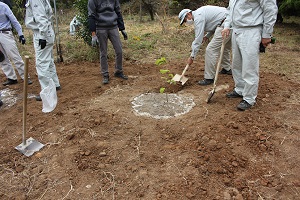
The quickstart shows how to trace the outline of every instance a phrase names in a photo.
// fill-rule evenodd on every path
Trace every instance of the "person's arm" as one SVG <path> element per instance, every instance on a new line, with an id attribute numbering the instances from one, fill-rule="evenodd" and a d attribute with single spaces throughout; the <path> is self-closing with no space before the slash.
<path id="1" fill-rule="evenodd" d="M 92 33 L 95 32 L 96 32 L 96 8 L 95 1 L 91 0 L 89 0 L 88 3 L 88 21 L 89 29 Z"/>
<path id="2" fill-rule="evenodd" d="M 273 28 L 276 21 L 276 18 L 278 10 L 275 0 L 260 0 L 260 4 L 263 11 L 263 26 L 262 39 L 262 43 L 264 46 L 265 48 L 271 41 L 272 34 L 273 32 Z"/>
<path id="3" fill-rule="evenodd" d="M 205 19 L 201 18 L 201 19 L 194 22 L 195 30 L 195 38 L 193 42 L 191 48 L 192 46 L 192 51 L 190 57 L 194 59 L 196 56 L 201 46 L 204 35 L 205 21 Z"/>
<path id="4" fill-rule="evenodd" d="M 13 13 L 12 13 L 11 9 L 7 6 L 6 13 L 5 13 L 8 18 L 13 26 L 16 30 L 17 31 L 19 36 L 23 35 L 22 28 L 20 24 Z"/>
<path id="5" fill-rule="evenodd" d="M 120 31 L 125 30 L 125 27 L 123 17 L 121 13 L 121 11 L 120 4 L 118 0 L 116 0 L 115 6 L 114 9 L 118 17 L 117 19 L 118 27 Z"/>
<path id="6" fill-rule="evenodd" d="M 225 38 L 229 37 L 230 33 L 231 23 L 232 25 L 232 9 L 231 11 L 232 6 L 232 2 L 230 0 L 229 5 L 227 8 L 227 13 L 226 17 L 224 21 L 224 28 L 221 32 L 223 38 Z"/>

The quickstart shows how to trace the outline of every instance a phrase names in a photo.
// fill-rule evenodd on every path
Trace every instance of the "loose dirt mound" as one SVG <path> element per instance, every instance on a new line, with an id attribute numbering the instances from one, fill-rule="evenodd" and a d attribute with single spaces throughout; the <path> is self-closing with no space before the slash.
<path id="1" fill-rule="evenodd" d="M 98 63 L 79 63 L 67 65 L 58 63 L 57 68 L 62 88 L 58 93 L 58 106 L 53 112 L 46 114 L 42 113 L 42 102 L 37 102 L 32 98 L 28 100 L 27 133 L 28 137 L 33 137 L 47 146 L 29 158 L 24 156 L 14 149 L 22 141 L 22 83 L 9 87 L 16 91 L 18 99 L 15 105 L 10 107 L 4 105 L 0 110 L 0 145 L 1 149 L 0 156 L 0 199 L 159 199 L 300 199 L 300 189 L 299 123 L 300 117 L 298 84 L 289 80 L 284 76 L 262 72 L 260 82 L 259 94 L 256 106 L 251 110 L 244 112 L 237 111 L 236 107 L 240 99 L 225 99 L 225 94 L 233 88 L 233 81 L 230 75 L 219 75 L 218 85 L 229 85 L 228 89 L 221 89 L 214 96 L 210 104 L 204 103 L 211 86 L 203 87 L 196 84 L 204 72 L 193 67 L 185 74 L 190 78 L 185 86 L 176 86 L 175 90 L 182 94 L 192 94 L 195 105 L 188 113 L 180 116 L 162 120 L 136 115 L 132 107 L 133 98 L 145 93 L 159 92 L 160 87 L 166 87 L 168 93 L 173 89 L 161 81 L 159 70 L 153 65 L 143 65 L 135 63 L 125 63 L 125 73 L 129 76 L 129 80 L 125 81 L 112 77 L 110 84 L 102 86 Z M 37 78 L 32 75 L 34 84 L 29 86 L 28 93 L 36 94 L 40 91 Z M 170 70 L 179 74 L 185 63 L 169 63 Z M 30 66 L 30 73 L 34 75 L 34 69 Z"/>

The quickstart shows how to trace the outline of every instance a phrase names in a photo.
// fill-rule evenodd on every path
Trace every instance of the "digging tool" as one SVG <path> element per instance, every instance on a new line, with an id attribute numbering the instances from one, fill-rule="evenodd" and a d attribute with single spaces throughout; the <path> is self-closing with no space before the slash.
<path id="1" fill-rule="evenodd" d="M 28 157 L 34 154 L 34 152 L 39 151 L 44 145 L 31 137 L 30 138 L 26 140 L 26 128 L 27 108 L 27 95 L 28 75 L 28 70 L 29 56 L 25 56 L 24 78 L 24 84 L 23 88 L 24 92 L 23 99 L 23 126 L 22 143 L 14 148 L 19 151 Z"/>
<path id="2" fill-rule="evenodd" d="M 219 58 L 217 65 L 214 81 L 213 85 L 213 89 L 210 92 L 206 101 L 208 104 L 216 91 L 216 85 L 219 72 L 221 63 L 222 62 L 223 54 L 225 46 L 225 39 L 223 39 Z"/>
<path id="3" fill-rule="evenodd" d="M 54 4 L 54 10 L 56 22 L 56 27 L 55 36 L 56 44 L 57 56 L 60 56 L 58 57 L 57 58 L 57 62 L 63 62 L 62 52 L 61 47 L 60 40 L 59 31 L 58 20 L 57 13 L 56 4 L 56 0 L 53 0 Z"/>
<path id="4" fill-rule="evenodd" d="M 179 82 L 183 83 L 181 84 L 184 85 L 185 84 L 188 79 L 188 78 L 184 76 L 185 73 L 189 66 L 189 64 L 187 64 L 183 71 L 181 75 L 177 74 L 172 78 L 172 81 Z"/>

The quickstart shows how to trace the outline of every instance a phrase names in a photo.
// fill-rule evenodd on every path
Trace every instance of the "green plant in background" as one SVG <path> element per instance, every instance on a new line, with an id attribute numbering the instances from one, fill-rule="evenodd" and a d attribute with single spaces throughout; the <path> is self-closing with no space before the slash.
<path id="1" fill-rule="evenodd" d="M 78 34 L 87 44 L 91 45 L 91 34 L 89 30 L 88 21 L 88 0 L 76 0 L 74 4 L 74 6 L 78 12 L 78 19 L 81 23 L 82 25 L 78 32 Z"/>

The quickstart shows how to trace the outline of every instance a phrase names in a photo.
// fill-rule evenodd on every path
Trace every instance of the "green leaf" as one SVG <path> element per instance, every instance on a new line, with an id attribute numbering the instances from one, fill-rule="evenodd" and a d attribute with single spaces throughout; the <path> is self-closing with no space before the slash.
<path id="1" fill-rule="evenodd" d="M 160 88 L 160 93 L 164 93 L 165 89 L 166 88 L 161 87 L 163 88 Z"/>
<path id="2" fill-rule="evenodd" d="M 161 69 L 160 68 L 160 73 L 163 74 L 169 73 L 170 71 L 171 70 Z"/>

